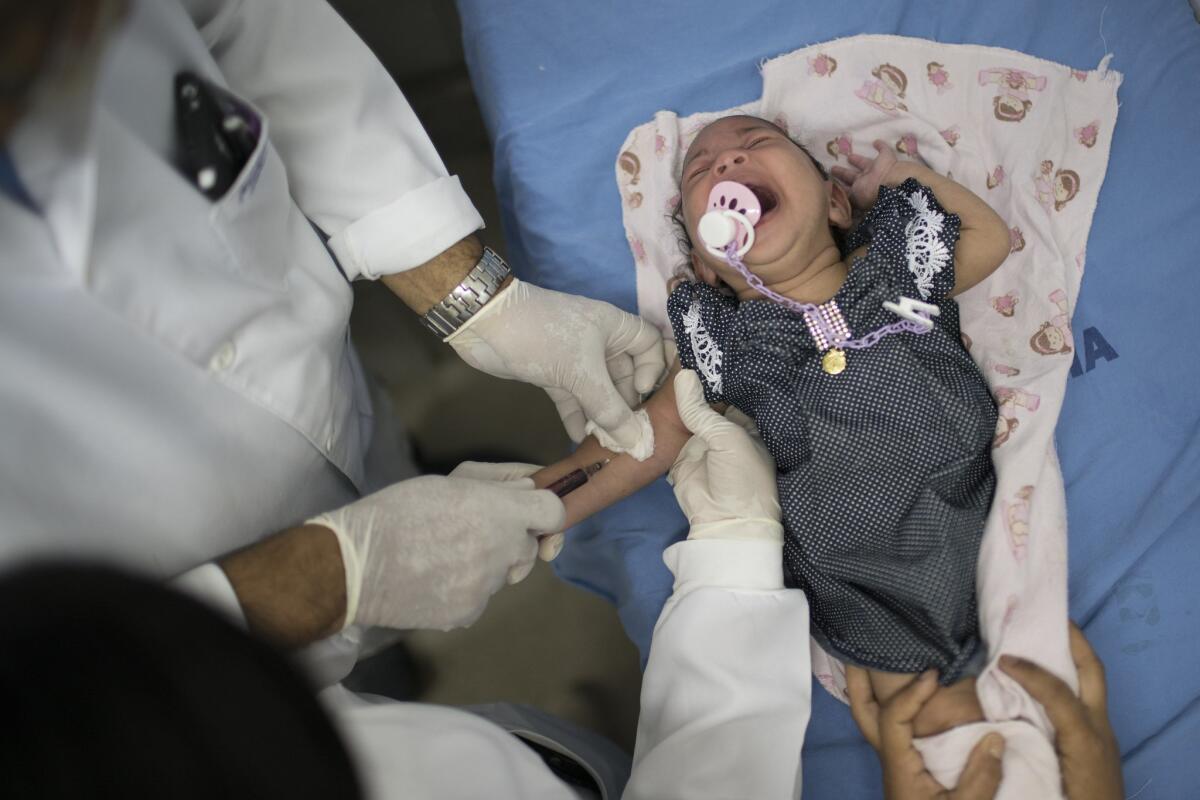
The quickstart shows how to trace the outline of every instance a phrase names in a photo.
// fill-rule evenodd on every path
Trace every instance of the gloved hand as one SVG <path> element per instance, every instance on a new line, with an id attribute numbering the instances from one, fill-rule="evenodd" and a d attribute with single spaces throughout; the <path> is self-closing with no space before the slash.
<path id="1" fill-rule="evenodd" d="M 653 389 L 666 367 L 660 335 L 654 326 L 607 303 L 551 291 L 515 279 L 446 341 L 473 367 L 500 378 L 514 379 L 540 386 L 551 395 L 570 437 L 578 443 L 586 434 L 589 421 L 603 444 L 615 443 L 620 450 L 638 455 L 639 446 L 652 449 L 649 421 L 639 420 L 631 410 L 641 395 Z"/>
<path id="2" fill-rule="evenodd" d="M 534 489 L 530 478 L 512 479 L 488 465 L 463 464 L 448 477 L 425 476 L 403 481 L 308 522 L 330 528 L 338 539 L 346 575 L 346 626 L 356 623 L 402 629 L 448 629 L 468 626 L 480 616 L 491 596 L 506 583 L 517 583 L 531 571 L 537 550 L 536 533 L 561 530 L 566 510 L 553 493 Z"/>
<path id="3" fill-rule="evenodd" d="M 678 500 L 690 523 L 689 539 L 750 539 L 782 542 L 781 510 L 778 499 L 774 461 L 758 438 L 752 420 L 732 407 L 723 417 L 708 406 L 696 372 L 682 369 L 676 376 L 674 384 L 677 409 L 684 424 L 694 435 L 683 447 L 668 474 Z"/>
<path id="4" fill-rule="evenodd" d="M 511 481 L 529 477 L 543 468 L 542 466 L 516 462 L 500 463 L 476 462 L 463 462 L 451 473 L 457 476 L 496 481 Z M 565 539 L 564 533 L 560 532 L 539 537 L 537 553 L 538 558 L 547 562 L 551 561 L 561 552 Z"/>

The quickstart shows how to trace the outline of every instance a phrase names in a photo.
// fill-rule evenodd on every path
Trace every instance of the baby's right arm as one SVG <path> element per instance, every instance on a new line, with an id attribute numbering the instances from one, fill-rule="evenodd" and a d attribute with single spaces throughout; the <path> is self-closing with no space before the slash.
<path id="1" fill-rule="evenodd" d="M 595 438 L 590 436 L 567 458 L 544 468 L 533 475 L 536 486 L 541 488 L 575 470 L 610 457 L 612 461 L 590 478 L 588 482 L 562 499 L 566 508 L 566 527 L 570 527 L 637 491 L 667 472 L 685 443 L 692 435 L 680 420 L 675 402 L 673 380 L 680 367 L 676 361 L 661 386 L 643 405 L 654 432 L 654 451 L 647 460 L 639 462 L 628 455 L 615 453 L 601 446 Z"/>

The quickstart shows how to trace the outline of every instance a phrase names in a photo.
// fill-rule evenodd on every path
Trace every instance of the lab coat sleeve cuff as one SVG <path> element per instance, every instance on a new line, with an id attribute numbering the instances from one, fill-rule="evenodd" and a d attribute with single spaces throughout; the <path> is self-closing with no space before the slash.
<path id="1" fill-rule="evenodd" d="M 408 270 L 426 263 L 468 235 L 484 227 L 483 220 L 465 193 L 457 176 L 439 178 L 406 193 L 388 205 L 378 209 L 353 222 L 330 239 L 329 244 L 349 279 L 360 277 L 371 279 Z"/>
<path id="2" fill-rule="evenodd" d="M 685 586 L 692 589 L 708 586 L 731 589 L 772 591 L 784 588 L 782 566 L 782 545 L 777 542 L 754 540 L 686 540 L 673 545 L 664 552 L 664 561 L 675 577 L 676 593 Z"/>
<path id="3" fill-rule="evenodd" d="M 195 599 L 221 614 L 243 630 L 247 628 L 246 620 L 236 594 L 224 571 L 215 563 L 209 562 L 183 573 L 169 582 L 171 588 Z"/>

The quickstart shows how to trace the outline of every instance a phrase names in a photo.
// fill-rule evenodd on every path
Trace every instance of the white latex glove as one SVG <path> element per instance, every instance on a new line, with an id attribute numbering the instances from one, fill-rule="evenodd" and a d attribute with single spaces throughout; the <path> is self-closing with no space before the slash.
<path id="1" fill-rule="evenodd" d="M 508 465 L 461 465 L 450 477 L 424 476 L 401 482 L 308 522 L 330 528 L 338 539 L 346 575 L 346 626 L 354 623 L 402 629 L 448 629 L 468 626 L 480 616 L 491 596 L 505 584 L 520 582 L 532 568 L 537 548 L 536 533 L 560 531 L 566 511 L 554 493 L 534 489 L 532 480 L 488 468 Z"/>
<path id="2" fill-rule="evenodd" d="M 648 418 L 631 410 L 656 384 L 667 367 L 660 334 L 654 326 L 607 303 L 551 291 L 515 279 L 446 341 L 473 367 L 500 378 L 521 380 L 544 388 L 554 402 L 570 437 L 577 442 L 593 432 L 603 445 L 643 460 L 653 451 L 653 437 Z"/>
<path id="3" fill-rule="evenodd" d="M 732 407 L 724 417 L 711 409 L 705 400 L 700 382 L 694 370 L 680 370 L 674 382 L 677 409 L 683 423 L 694 435 L 682 448 L 668 475 L 680 505 L 690 523 L 689 539 L 748 539 L 782 542 L 781 510 L 778 499 L 774 461 L 758 438 L 752 420 Z"/>
<path id="4" fill-rule="evenodd" d="M 542 466 L 516 462 L 500 463 L 476 462 L 463 462 L 451 474 L 457 476 L 496 481 L 509 481 L 529 477 L 540 470 Z M 537 558 L 548 562 L 553 560 L 561 552 L 565 539 L 563 532 L 538 537 Z"/>

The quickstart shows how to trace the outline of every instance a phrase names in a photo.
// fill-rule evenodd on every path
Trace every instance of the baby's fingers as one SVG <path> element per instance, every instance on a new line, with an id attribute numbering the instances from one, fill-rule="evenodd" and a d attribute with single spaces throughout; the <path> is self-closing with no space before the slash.
<path id="1" fill-rule="evenodd" d="M 859 171 L 836 165 L 830 168 L 830 174 L 835 178 L 847 186 L 852 186 L 857 179 L 862 173 Z"/>
<path id="2" fill-rule="evenodd" d="M 856 167 L 860 170 L 865 171 L 869 170 L 874 162 L 874 159 L 868 158 L 860 154 L 851 153 L 847 155 L 847 159 L 852 166 Z"/>

